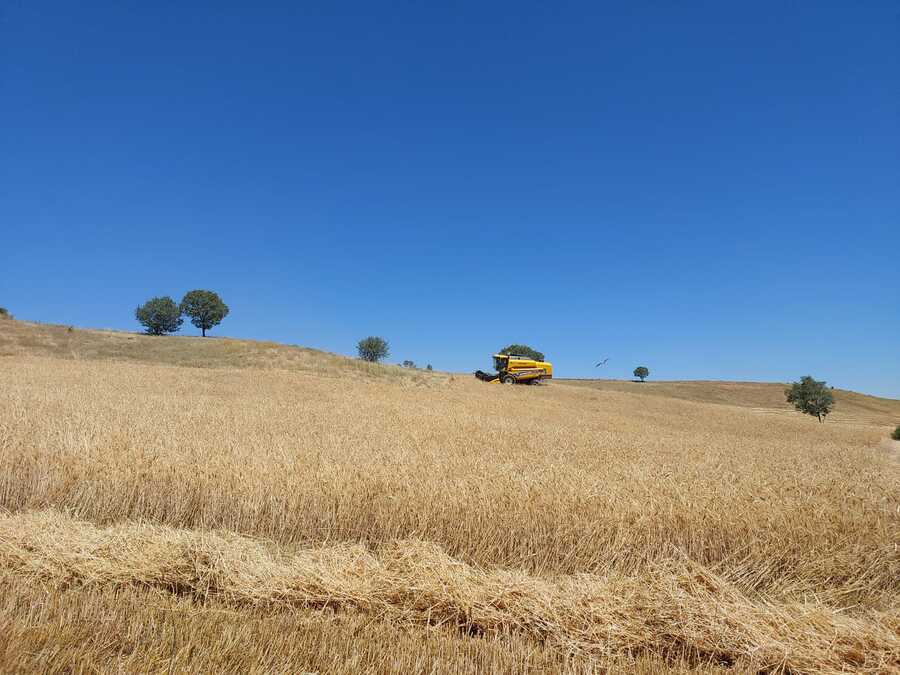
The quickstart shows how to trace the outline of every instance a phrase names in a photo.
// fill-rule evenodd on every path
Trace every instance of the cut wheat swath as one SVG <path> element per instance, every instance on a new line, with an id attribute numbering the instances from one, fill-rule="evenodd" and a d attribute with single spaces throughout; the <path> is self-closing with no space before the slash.
<path id="1" fill-rule="evenodd" d="M 637 576 L 583 575 L 540 578 L 519 572 L 481 570 L 452 559 L 433 544 L 410 540 L 394 542 L 375 555 L 359 544 L 306 550 L 287 555 L 247 539 L 138 525 L 100 529 L 51 511 L 0 518 L 0 563 L 7 572 L 51 586 L 145 587 L 190 597 L 196 601 L 218 600 L 235 607 L 289 607 L 342 610 L 372 614 L 415 625 L 446 626 L 466 634 L 520 634 L 565 651 L 610 656 L 626 653 L 687 654 L 762 668 L 839 671 L 849 665 L 860 671 L 900 667 L 900 641 L 893 616 L 875 611 L 849 616 L 834 610 L 804 604 L 751 601 L 728 583 L 689 561 L 675 559 Z"/>

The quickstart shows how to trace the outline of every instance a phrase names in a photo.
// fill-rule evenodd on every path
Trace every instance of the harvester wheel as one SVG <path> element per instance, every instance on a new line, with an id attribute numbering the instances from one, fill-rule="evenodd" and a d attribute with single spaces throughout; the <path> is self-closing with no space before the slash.
<path id="1" fill-rule="evenodd" d="M 509 384 L 507 385 L 515 384 L 516 381 L 514 377 L 510 375 L 504 375 L 501 380 L 502 384 Z"/>

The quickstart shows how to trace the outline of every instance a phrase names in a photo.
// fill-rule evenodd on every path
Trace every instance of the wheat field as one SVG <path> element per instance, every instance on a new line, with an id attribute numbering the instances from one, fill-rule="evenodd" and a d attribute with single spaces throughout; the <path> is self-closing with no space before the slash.
<path id="1" fill-rule="evenodd" d="M 492 387 L 465 376 L 366 366 L 325 353 L 260 343 L 136 336 L 6 322 L 0 328 L 0 629 L 0 670 L 77 672 L 524 672 L 897 672 L 900 666 L 900 463 L 879 446 L 900 414 L 900 402 L 838 393 L 838 413 L 823 425 L 778 406 L 760 407 L 758 393 L 696 395 L 608 384 L 555 382 L 543 387 Z"/>

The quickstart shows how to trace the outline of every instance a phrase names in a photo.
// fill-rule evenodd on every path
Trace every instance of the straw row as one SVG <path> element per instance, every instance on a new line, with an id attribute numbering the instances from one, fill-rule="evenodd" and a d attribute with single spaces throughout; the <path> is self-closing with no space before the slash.
<path id="1" fill-rule="evenodd" d="M 765 669 L 804 672 L 885 672 L 900 668 L 900 615 L 866 610 L 852 615 L 817 605 L 751 599 L 700 565 L 673 554 L 672 559 L 639 576 L 578 574 L 542 577 L 517 571 L 478 568 L 453 559 L 431 542 L 399 540 L 372 550 L 356 543 L 288 552 L 271 544 L 226 533 L 199 532 L 131 523 L 102 528 L 51 510 L 0 516 L 0 568 L 9 573 L 53 586 L 146 587 L 203 602 L 214 600 L 236 607 L 318 609 L 363 613 L 415 625 L 439 625 L 471 635 L 522 635 L 565 651 L 601 656 L 638 654 L 695 659 Z"/>

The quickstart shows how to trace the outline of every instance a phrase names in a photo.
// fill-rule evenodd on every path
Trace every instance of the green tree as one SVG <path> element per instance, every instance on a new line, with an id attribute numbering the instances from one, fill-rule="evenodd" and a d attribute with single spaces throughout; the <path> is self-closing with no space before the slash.
<path id="1" fill-rule="evenodd" d="M 834 397 L 831 390 L 824 381 L 818 381 L 810 376 L 803 376 L 799 382 L 795 382 L 785 389 L 786 401 L 792 403 L 797 410 L 818 418 L 819 422 L 823 422 L 825 417 L 831 412 L 834 405 Z"/>
<path id="2" fill-rule="evenodd" d="M 537 361 L 544 361 L 545 355 L 529 346 L 520 344 L 512 344 L 502 349 L 497 353 L 507 355 L 512 354 L 524 356 Z"/>
<path id="3" fill-rule="evenodd" d="M 426 370 L 428 371 L 432 371 L 433 369 L 432 365 L 431 364 L 427 364 L 426 366 Z M 900 427 L 897 428 L 900 429 Z"/>
<path id="4" fill-rule="evenodd" d="M 415 363 L 411 360 L 404 360 L 401 365 L 406 368 L 416 368 L 416 367 Z"/>
<path id="5" fill-rule="evenodd" d="M 896 440 L 900 441 L 900 425 L 898 425 L 894 431 L 893 430 L 892 437 L 895 441 Z"/>
<path id="6" fill-rule="evenodd" d="M 650 372 L 648 368 L 644 366 L 640 366 L 634 369 L 633 374 L 635 377 L 639 378 L 641 382 L 645 382 L 645 378 L 649 376 Z"/>
<path id="7" fill-rule="evenodd" d="M 168 296 L 151 298 L 135 310 L 136 319 L 145 329 L 149 335 L 162 335 L 178 331 L 183 322 L 181 310 L 172 298 Z"/>
<path id="8" fill-rule="evenodd" d="M 229 314 L 229 308 L 215 292 L 206 290 L 192 290 L 183 297 L 180 307 L 182 312 L 190 318 L 193 325 L 202 330 L 202 336 L 206 337 L 206 331 L 219 324 Z"/>
<path id="9" fill-rule="evenodd" d="M 389 347 L 388 343 L 384 338 L 375 336 L 369 336 L 359 341 L 357 347 L 359 358 L 365 361 L 372 362 L 378 362 L 389 356 Z"/>
<path id="10" fill-rule="evenodd" d="M 0 319 L 12 319 L 13 317 L 10 313 L 7 308 L 4 307 L 0 307 Z"/>

